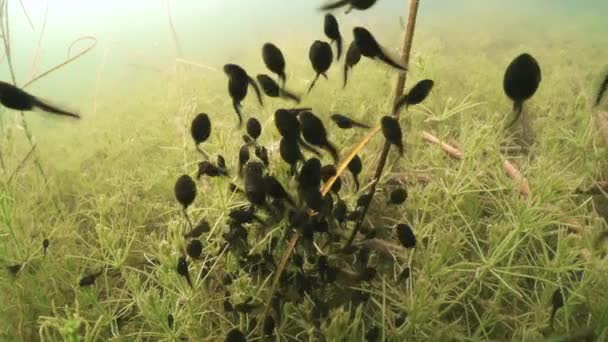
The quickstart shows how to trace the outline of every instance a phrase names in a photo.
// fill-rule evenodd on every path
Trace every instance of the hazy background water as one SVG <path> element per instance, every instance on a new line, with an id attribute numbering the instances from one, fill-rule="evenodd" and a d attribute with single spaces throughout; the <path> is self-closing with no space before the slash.
<path id="1" fill-rule="evenodd" d="M 98 38 L 98 44 L 90 54 L 30 87 L 32 92 L 79 110 L 90 117 L 93 99 L 109 96 L 127 101 L 133 88 L 161 92 L 163 85 L 158 82 L 158 71 L 172 65 L 178 54 L 169 27 L 167 0 L 110 0 L 102 1 L 56 0 L 48 2 L 48 16 L 36 69 L 41 72 L 65 59 L 69 44 L 80 36 L 90 35 Z M 581 40 L 598 43 L 597 48 L 608 52 L 608 26 L 606 20 L 608 0 L 421 0 L 417 44 L 421 44 L 420 39 L 434 38 L 458 52 L 457 57 L 447 53 L 438 57 L 453 62 L 455 67 L 465 58 L 474 57 L 491 49 L 492 45 L 486 40 L 483 45 L 478 42 L 479 33 L 491 32 L 497 44 L 517 43 L 532 50 L 542 39 L 552 41 L 556 53 L 566 54 L 572 43 Z M 267 41 L 296 48 L 287 52 L 288 65 L 294 62 L 308 63 L 307 49 L 313 39 L 324 39 L 322 28 L 323 14 L 315 9 L 322 2 L 309 0 L 172 0 L 170 4 L 172 17 L 183 51 L 183 58 L 217 68 L 229 61 L 238 62 L 245 56 L 259 55 L 260 46 Z M 18 84 L 23 84 L 31 77 L 41 28 L 47 4 L 47 0 L 22 0 L 31 17 L 35 31 L 30 27 L 17 0 L 9 1 L 11 44 Z M 351 39 L 351 26 L 364 25 L 379 35 L 379 40 L 395 49 L 399 47 L 401 29 L 399 17 L 407 18 L 408 0 L 379 0 L 377 5 L 365 12 L 353 12 L 347 16 L 337 12 L 347 44 Z M 31 114 L 33 125 L 55 123 Z M 2 80 L 10 79 L 4 60 L 1 70 Z M 81 42 L 74 50 L 82 49 L 89 42 Z M 195 68 L 195 72 L 206 72 Z"/>

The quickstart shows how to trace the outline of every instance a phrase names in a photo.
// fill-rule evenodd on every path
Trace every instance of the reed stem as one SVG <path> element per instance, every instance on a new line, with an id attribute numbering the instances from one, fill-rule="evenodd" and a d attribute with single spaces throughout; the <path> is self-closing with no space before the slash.
<path id="1" fill-rule="evenodd" d="M 345 248 L 349 247 L 353 242 L 358 233 L 368 211 L 370 205 L 383 172 L 391 145 L 388 141 L 386 141 L 377 165 L 372 183 L 369 192 L 370 196 L 370 200 L 366 202 L 361 212 L 360 216 L 354 229 L 346 243 Z M 410 0 L 407 25 L 401 53 L 402 63 L 408 67 L 410 58 L 418 11 L 420 0 Z M 407 74 L 402 72 L 398 77 L 394 91 L 393 108 L 403 93 Z M 392 113 L 395 117 L 399 118 L 399 112 Z"/>

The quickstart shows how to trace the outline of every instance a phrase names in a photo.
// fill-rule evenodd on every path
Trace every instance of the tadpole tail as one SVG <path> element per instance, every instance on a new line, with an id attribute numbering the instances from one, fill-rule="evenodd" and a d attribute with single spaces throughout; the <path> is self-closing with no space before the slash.
<path id="1" fill-rule="evenodd" d="M 200 146 L 200 145 L 197 144 L 196 146 L 196 150 L 203 155 L 203 157 L 207 160 L 209 160 L 209 156 L 208 155 Z"/>
<path id="2" fill-rule="evenodd" d="M 325 72 L 320 74 L 326 79 L 327 81 L 328 79 L 328 77 L 326 73 Z"/>
<path id="3" fill-rule="evenodd" d="M 282 87 L 285 87 L 286 81 L 286 76 L 285 72 L 282 72 L 278 74 L 279 78 L 280 83 L 281 81 Z"/>
<path id="4" fill-rule="evenodd" d="M 291 176 L 294 177 L 296 174 L 297 176 L 297 163 L 293 163 L 295 164 L 291 164 L 290 171 Z"/>
<path id="5" fill-rule="evenodd" d="M 187 275 L 185 277 L 190 287 L 193 288 L 193 285 L 189 274 L 185 274 Z"/>
<path id="6" fill-rule="evenodd" d="M 338 35 L 337 40 L 336 38 L 337 52 L 337 61 L 340 60 L 342 54 L 343 44 L 343 40 L 341 35 Z"/>
<path id="7" fill-rule="evenodd" d="M 59 115 L 69 116 L 78 119 L 80 119 L 80 115 L 66 111 L 53 106 L 46 103 L 37 98 L 33 97 L 34 106 L 46 112 Z"/>
<path id="8" fill-rule="evenodd" d="M 239 161 L 238 167 L 238 171 L 237 173 L 240 179 L 241 178 L 243 177 L 243 167 L 244 165 Z"/>
<path id="9" fill-rule="evenodd" d="M 352 123 L 353 126 L 356 127 L 368 129 L 372 127 L 370 126 L 353 120 Z"/>
<path id="10" fill-rule="evenodd" d="M 407 94 L 405 95 L 403 95 L 395 104 L 393 108 L 393 114 L 396 114 L 400 112 L 404 105 L 406 105 L 408 99 Z"/>
<path id="11" fill-rule="evenodd" d="M 187 212 L 187 209 L 185 208 L 183 208 L 183 214 L 186 219 L 186 220 L 188 223 L 190 230 L 192 230 L 193 226 L 192 222 Z"/>
<path id="12" fill-rule="evenodd" d="M 340 0 L 340 1 L 332 3 L 327 4 L 321 7 L 320 10 L 323 11 L 328 11 L 333 10 L 337 8 L 342 7 L 348 4 L 349 2 L 349 0 Z"/>
<path id="13" fill-rule="evenodd" d="M 349 68 L 347 63 L 345 61 L 344 68 L 344 75 L 343 80 L 344 78 L 343 86 L 343 90 L 346 87 L 348 78 L 348 70 Z"/>
<path id="14" fill-rule="evenodd" d="M 241 189 L 235 184 L 231 182 L 230 182 L 229 186 L 229 190 L 234 193 L 245 194 L 243 190 Z"/>
<path id="15" fill-rule="evenodd" d="M 557 309 L 558 308 L 554 307 L 553 306 L 550 318 L 550 325 L 551 329 L 554 329 L 554 320 L 557 310 Z"/>
<path id="16" fill-rule="evenodd" d="M 513 119 L 510 123 L 506 125 L 505 129 L 507 129 L 511 127 L 518 121 L 521 116 L 523 109 L 523 102 L 515 101 L 513 107 L 513 111 L 515 114 L 514 118 Z"/>
<path id="17" fill-rule="evenodd" d="M 354 175 L 353 176 L 353 177 L 355 185 L 355 191 L 358 192 L 360 187 L 360 182 L 359 184 L 358 176 Z"/>
<path id="18" fill-rule="evenodd" d="M 261 92 L 257 84 L 254 79 L 249 76 L 248 75 L 248 80 L 250 85 L 254 88 L 254 92 L 255 91 L 260 105 L 263 107 L 263 103 L 262 96 Z"/>
<path id="19" fill-rule="evenodd" d="M 308 107 L 304 107 L 306 108 L 297 108 L 287 109 L 287 111 L 293 114 L 298 115 L 302 112 L 307 111 L 312 111 L 312 108 Z"/>
<path id="20" fill-rule="evenodd" d="M 321 157 L 321 153 L 313 147 L 307 143 L 300 137 L 299 138 L 299 142 L 300 146 L 316 155 L 317 157 Z"/>
<path id="21" fill-rule="evenodd" d="M 312 81 L 307 91 L 307 93 L 308 95 L 314 86 L 319 77 L 320 74 L 318 72 L 315 77 Z"/>
<path id="22" fill-rule="evenodd" d="M 598 106 L 600 103 L 604 94 L 608 88 L 608 74 L 599 89 L 595 103 L 595 106 Z"/>
<path id="23" fill-rule="evenodd" d="M 327 141 L 326 142 L 324 146 L 327 151 L 330 152 L 335 163 L 338 163 L 339 161 L 339 155 L 337 150 L 333 144 L 331 142 Z"/>
<path id="24" fill-rule="evenodd" d="M 381 54 L 377 56 L 378 59 L 391 66 L 402 71 L 407 71 L 407 68 L 394 61 L 390 58 L 388 57 L 384 51 L 381 51 Z"/>
<path id="25" fill-rule="evenodd" d="M 233 100 L 233 107 L 237 115 L 239 120 L 238 127 L 239 128 L 243 127 L 242 126 L 243 121 L 242 118 L 242 114 L 240 108 L 240 104 L 236 101 Z"/>
<path id="26" fill-rule="evenodd" d="M 394 145 L 397 147 L 398 152 L 400 156 L 401 157 L 402 157 L 404 153 L 404 150 L 403 143 L 401 142 L 398 143 Z"/>
<path id="27" fill-rule="evenodd" d="M 299 104 L 301 100 L 298 96 L 284 89 L 281 89 L 280 92 L 280 96 L 285 99 L 291 100 Z"/>

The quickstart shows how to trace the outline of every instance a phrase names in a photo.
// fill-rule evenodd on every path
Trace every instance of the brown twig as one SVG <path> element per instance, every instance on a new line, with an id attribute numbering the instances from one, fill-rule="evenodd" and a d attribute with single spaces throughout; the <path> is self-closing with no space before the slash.
<path id="1" fill-rule="evenodd" d="M 440 145 L 443 151 L 449 155 L 451 157 L 455 159 L 460 160 L 463 158 L 463 152 L 459 149 L 453 146 L 446 143 L 440 141 L 438 138 L 431 134 L 423 130 L 422 134 L 425 141 L 430 143 L 433 144 Z"/>
<path id="2" fill-rule="evenodd" d="M 526 178 L 522 176 L 519 170 L 514 164 L 509 161 L 505 159 L 503 165 L 506 173 L 508 177 L 514 180 L 519 185 L 518 189 L 520 193 L 524 198 L 528 198 L 530 195 L 530 190 L 528 182 Z"/>
<path id="3" fill-rule="evenodd" d="M 341 162 L 338 167 L 335 175 L 322 185 L 321 194 L 324 196 L 330 191 L 331 187 L 337 178 L 346 170 L 349 163 L 360 150 L 365 147 L 374 135 L 380 131 L 380 127 L 375 127 L 361 140 Z M 266 306 L 262 317 L 266 317 L 269 309 L 271 301 L 278 286 L 280 278 L 290 259 L 301 236 L 301 235 L 297 230 L 292 237 L 276 270 L 271 287 L 269 299 Z"/>
<path id="4" fill-rule="evenodd" d="M 379 159 L 372 183 L 369 191 L 370 199 L 363 207 L 354 229 L 346 243 L 345 248 L 351 245 L 360 229 L 371 203 L 386 163 L 391 144 L 387 141 L 386 141 Z M 404 38 L 401 54 L 402 63 L 407 66 L 409 62 L 414 35 L 419 4 L 420 0 L 410 0 L 408 16 L 408 21 Z M 401 73 L 398 77 L 394 92 L 393 104 L 392 109 L 403 94 L 406 78 L 406 73 Z M 399 112 L 392 114 L 397 117 L 399 117 Z"/>

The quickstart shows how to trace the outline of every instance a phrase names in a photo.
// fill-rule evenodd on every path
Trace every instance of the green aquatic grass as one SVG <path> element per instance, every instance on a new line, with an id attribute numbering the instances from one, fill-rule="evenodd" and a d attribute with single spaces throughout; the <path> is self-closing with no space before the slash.
<path id="1" fill-rule="evenodd" d="M 607 151 L 594 130 L 590 105 L 594 95 L 593 81 L 605 63 L 603 54 L 589 40 L 569 41 L 567 49 L 553 46 L 565 43 L 554 37 L 521 44 L 515 39 L 502 41 L 482 32 L 476 42 L 446 40 L 418 32 L 406 88 L 422 78 L 433 78 L 437 84 L 427 102 L 402 114 L 407 150 L 402 159 L 392 150 L 367 222 L 382 229 L 403 221 L 412 225 L 420 243 L 415 250 L 389 259 L 373 253 L 372 262 L 380 272 L 373 282 L 353 285 L 372 296 L 366 306 L 334 309 L 320 329 L 328 340 L 361 340 L 373 323 L 381 328 L 381 338 L 388 340 L 540 340 L 555 335 L 570 335 L 591 325 L 600 340 L 608 337 L 608 300 L 604 290 L 608 280 L 605 253 L 594 242 L 607 223 L 593 209 L 607 197 L 576 196 L 573 191 L 605 176 Z M 212 121 L 212 137 L 202 146 L 213 155 L 222 152 L 234 174 L 242 133 L 235 128 L 236 118 L 226 94 L 224 74 L 178 65 L 159 75 L 157 81 L 123 95 L 108 93 L 96 99 L 96 110 L 79 122 L 56 124 L 52 130 L 34 129 L 38 156 L 49 178 L 45 184 L 30 161 L 0 193 L 0 258 L 2 265 L 23 264 L 23 269 L 15 276 L 4 270 L 0 274 L 0 334 L 3 340 L 174 340 L 186 337 L 192 340 L 221 340 L 232 324 L 223 309 L 225 273 L 238 271 L 235 259 L 222 250 L 221 234 L 225 226 L 227 210 L 244 203 L 240 197 L 229 194 L 226 180 L 204 178 L 198 184 L 198 197 L 189 212 L 194 221 L 207 218 L 212 230 L 202 237 L 208 260 L 189 264 L 194 290 L 174 270 L 184 244 L 182 234 L 189 229 L 173 196 L 173 183 L 182 172 L 193 175 L 200 157 L 190 141 L 189 124 L 198 112 L 208 112 Z M 330 128 L 330 139 L 345 153 L 366 134 L 363 130 L 338 131 L 329 120 L 330 113 L 339 112 L 374 125 L 390 108 L 395 72 L 364 59 L 355 69 L 345 90 L 341 90 L 341 68 L 331 68 L 330 81 L 320 80 L 301 106 L 312 106 Z M 502 130 L 510 117 L 511 105 L 502 92 L 502 74 L 509 61 L 524 50 L 533 54 L 541 64 L 544 77 L 537 95 L 526 105 L 536 138 L 528 153 L 509 156 L 530 182 L 532 196 L 524 200 L 504 173 L 501 146 L 514 144 L 517 133 Z M 278 137 L 272 118 L 273 111 L 286 103 L 266 97 L 264 109 L 257 105 L 253 93 L 245 100 L 244 113 L 257 116 L 264 128 L 261 142 L 271 148 L 272 171 L 293 188 L 284 175 L 287 169 L 275 150 Z M 316 331 L 310 319 L 311 301 L 298 305 L 286 304 L 276 336 L 281 340 L 317 340 Z M 241 271 L 230 287 L 233 304 L 252 296 L 257 304 L 266 301 L 271 278 L 251 278 Z M 11 171 L 29 150 L 26 141 L 11 122 L 5 119 L 2 147 Z M 288 87 L 301 93 L 314 75 L 305 57 L 289 59 Z M 367 189 L 382 147 L 382 136 L 378 134 L 360 155 L 364 163 L 359 194 Z M 420 133 L 423 129 L 463 148 L 463 161 L 450 160 L 438 147 L 423 143 Z M 408 185 L 409 199 L 403 208 L 386 207 L 384 189 L 396 182 Z M 568 289 L 566 304 L 557 314 L 554 332 L 549 329 L 550 297 L 559 286 Z M 281 237 L 285 229 L 282 222 L 260 234 L 250 231 L 253 250 L 260 252 L 274 236 Z M 235 60 L 253 73 L 264 70 L 256 53 Z M 83 275 L 106 268 L 94 286 L 79 289 L 78 281 Z M 344 175 L 344 198 L 352 204 L 356 197 L 350 174 Z M 585 232 L 580 236 L 567 232 L 569 218 L 583 223 Z M 288 56 L 306 56 L 306 47 L 281 45 Z M 412 269 L 408 281 L 397 281 L 397 276 L 406 265 Z M 245 331 L 253 316 L 240 315 L 239 327 Z M 43 256 L 42 239 L 51 239 L 48 255 Z M 394 320 L 405 311 L 406 322 L 398 327 Z M 583 247 L 591 252 L 589 260 L 579 256 Z M 174 328 L 168 327 L 167 314 L 175 316 Z M 160 266 L 152 266 L 147 260 L 158 259 Z"/>

